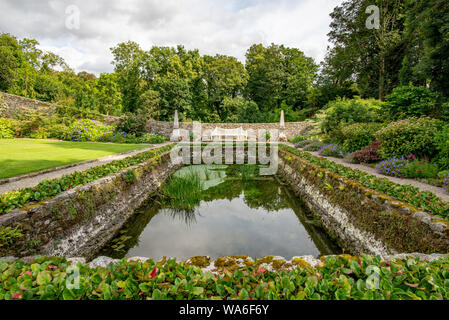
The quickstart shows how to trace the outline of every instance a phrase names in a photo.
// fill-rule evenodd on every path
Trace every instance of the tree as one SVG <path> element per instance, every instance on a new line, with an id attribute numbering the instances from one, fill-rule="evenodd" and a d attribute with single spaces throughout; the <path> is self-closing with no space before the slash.
<path id="1" fill-rule="evenodd" d="M 98 111 L 101 113 L 108 115 L 114 115 L 119 116 L 122 112 L 122 99 L 118 83 L 118 75 L 115 73 L 102 73 L 96 81 L 96 95 L 97 93 Z"/>
<path id="2" fill-rule="evenodd" d="M 445 0 L 410 0 L 407 9 L 407 16 L 408 34 L 418 37 L 419 50 L 420 58 L 413 67 L 414 75 L 422 79 L 424 78 L 429 80 L 430 86 L 433 90 L 438 91 L 449 98 L 449 26 L 449 3 Z"/>
<path id="3" fill-rule="evenodd" d="M 215 57 L 209 56 L 204 57 L 203 77 L 205 84 L 207 96 L 207 101 L 210 112 L 216 112 L 222 121 L 225 121 L 230 114 L 228 109 L 224 108 L 222 103 L 225 98 L 234 98 L 240 95 L 248 80 L 248 75 L 242 63 L 239 62 L 236 58 L 222 55 L 216 55 Z"/>
<path id="4" fill-rule="evenodd" d="M 160 102 L 160 110 L 159 108 L 160 120 L 169 121 L 173 120 L 175 110 L 178 110 L 181 119 L 189 118 L 192 114 L 191 95 L 187 81 L 183 79 L 165 77 L 157 79 L 154 85 L 154 90 L 158 92 L 160 97 L 159 104 Z"/>
<path id="5" fill-rule="evenodd" d="M 259 44 L 250 47 L 246 54 L 246 66 L 249 76 L 248 84 L 246 88 L 246 97 L 256 102 L 262 112 L 269 112 L 279 108 L 284 100 L 295 109 L 300 109 L 306 102 L 318 69 L 312 58 L 307 57 L 299 50 L 273 44 L 266 48 L 263 45 Z"/>
<path id="6" fill-rule="evenodd" d="M 118 74 L 118 80 L 123 99 L 123 109 L 127 112 L 134 112 L 138 107 L 137 102 L 142 91 L 142 80 L 141 76 L 143 72 L 143 64 L 144 52 L 137 43 L 130 41 L 122 43 L 111 49 L 114 58 L 113 63 L 115 72 Z"/>
<path id="7" fill-rule="evenodd" d="M 331 30 L 328 36 L 333 45 L 329 50 L 326 67 L 323 71 L 328 73 L 329 77 L 335 77 L 342 69 L 338 82 L 354 80 L 360 90 L 363 97 L 377 97 L 381 99 L 399 83 L 398 74 L 401 68 L 405 49 L 407 44 L 404 40 L 404 0 L 362 0 L 360 1 L 345 1 L 331 13 L 332 21 L 330 26 Z M 380 10 L 379 28 L 367 28 L 366 22 L 369 17 L 366 9 L 375 4 Z"/>
<path id="8" fill-rule="evenodd" d="M 19 68 L 22 61 L 23 57 L 20 50 L 20 47 L 16 39 L 8 34 L 3 33 L 0 36 L 0 90 L 7 91 L 13 84 L 14 78 L 18 68 Z"/>

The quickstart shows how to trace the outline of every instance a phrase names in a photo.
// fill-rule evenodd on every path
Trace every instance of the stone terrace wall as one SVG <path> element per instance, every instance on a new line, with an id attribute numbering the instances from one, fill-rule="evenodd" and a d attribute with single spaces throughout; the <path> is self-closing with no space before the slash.
<path id="1" fill-rule="evenodd" d="M 99 179 L 89 184 L 72 189 L 39 204 L 18 209 L 0 217 L 0 226 L 7 227 L 19 227 L 25 236 L 21 238 L 6 252 L 0 252 L 0 256 L 15 256 L 22 257 L 37 254 L 52 256 L 80 256 L 89 258 L 105 245 L 114 235 L 139 206 L 156 190 L 167 177 L 180 166 L 171 163 L 169 151 L 146 162 L 127 169 L 119 173 Z"/>
<path id="2" fill-rule="evenodd" d="M 279 129 L 280 123 L 202 123 L 202 130 L 212 130 L 216 127 L 219 127 L 227 129 L 233 129 L 242 127 L 244 131 L 249 129 L 256 130 Z M 288 138 L 300 134 L 304 134 L 312 128 L 311 124 L 307 122 L 285 122 L 285 133 Z M 160 133 L 166 136 L 170 136 L 173 131 L 173 122 L 152 121 L 148 121 L 147 126 L 147 130 L 150 132 L 155 132 Z M 180 128 L 186 130 L 192 130 L 193 123 L 180 123 Z"/>
<path id="3" fill-rule="evenodd" d="M 49 103 L 43 101 L 31 99 L 20 96 L 10 94 L 6 93 L 0 92 L 0 117 L 12 118 L 16 114 L 23 110 L 30 109 L 37 111 L 41 113 L 50 115 L 54 113 L 56 109 L 61 106 L 55 104 Z M 98 114 L 99 120 L 107 124 L 111 124 L 117 122 L 118 117 L 116 117 Z"/>
<path id="4" fill-rule="evenodd" d="M 356 182 L 344 178 L 335 173 L 317 166 L 281 148 L 279 156 L 280 165 L 279 172 L 289 183 L 295 191 L 321 219 L 324 227 L 340 244 L 342 248 L 354 255 L 369 254 L 377 254 L 382 255 L 417 252 L 429 254 L 438 253 L 447 253 L 449 249 L 449 231 L 448 224 L 437 218 L 412 206 L 371 189 L 367 188 Z"/>

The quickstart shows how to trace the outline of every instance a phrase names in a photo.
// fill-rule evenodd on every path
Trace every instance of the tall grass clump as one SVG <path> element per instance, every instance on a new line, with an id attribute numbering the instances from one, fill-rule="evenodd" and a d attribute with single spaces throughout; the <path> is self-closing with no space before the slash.
<path id="1" fill-rule="evenodd" d="M 164 186 L 162 190 L 164 198 L 164 204 L 174 210 L 181 210 L 190 212 L 194 211 L 195 207 L 199 205 L 202 197 L 202 192 L 204 189 L 204 185 L 199 175 L 193 172 L 190 172 L 181 176 L 172 176 Z"/>

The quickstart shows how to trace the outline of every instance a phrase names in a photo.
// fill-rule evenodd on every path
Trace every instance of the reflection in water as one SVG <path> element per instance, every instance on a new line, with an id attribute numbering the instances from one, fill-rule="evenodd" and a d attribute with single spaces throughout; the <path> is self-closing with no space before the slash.
<path id="1" fill-rule="evenodd" d="M 150 198 L 149 205 L 137 211 L 135 217 L 128 222 L 122 230 L 99 254 L 116 258 L 141 256 L 159 259 L 165 256 L 184 260 L 193 256 L 205 255 L 217 258 L 222 256 L 244 254 L 254 257 L 260 257 L 268 255 L 278 255 L 289 259 L 294 256 L 309 255 L 317 256 L 339 253 L 340 249 L 333 243 L 319 225 L 311 213 L 306 210 L 289 191 L 274 178 L 256 178 L 252 180 L 237 179 L 225 174 L 226 167 L 193 166 L 195 170 L 210 170 L 204 176 L 205 180 L 214 182 L 208 184 L 208 189 L 204 191 L 204 198 L 193 213 L 165 208 Z M 182 170 L 192 170 L 186 167 L 176 174 L 182 174 Z"/>

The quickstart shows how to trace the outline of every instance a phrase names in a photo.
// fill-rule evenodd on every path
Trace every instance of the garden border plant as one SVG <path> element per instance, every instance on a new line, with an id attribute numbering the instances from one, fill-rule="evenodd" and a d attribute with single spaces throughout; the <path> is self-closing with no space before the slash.
<path id="1" fill-rule="evenodd" d="M 249 262 L 240 267 L 225 264 L 220 272 L 215 274 L 204 270 L 203 258 L 190 259 L 186 262 L 178 262 L 174 259 L 157 261 L 150 259 L 143 261 L 122 260 L 105 267 L 92 268 L 79 262 L 75 264 L 63 258 L 38 257 L 29 263 L 19 260 L 11 262 L 0 260 L 0 271 L 3 275 L 0 287 L 0 300 L 175 300 L 207 299 L 216 300 L 275 300 L 279 299 L 310 300 L 438 300 L 449 299 L 449 290 L 447 285 L 449 257 L 440 257 L 426 261 L 413 257 L 384 259 L 378 256 L 351 257 L 347 255 L 323 257 L 317 264 L 313 266 L 301 258 L 292 259 L 292 270 L 267 270 L 263 259 Z M 79 273 L 79 288 L 68 288 L 67 283 L 71 283 L 70 277 L 76 267 Z M 189 262 L 197 259 L 200 263 Z"/>

